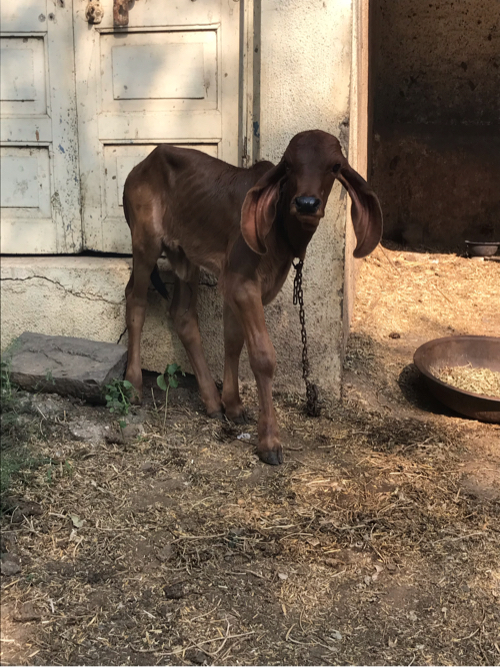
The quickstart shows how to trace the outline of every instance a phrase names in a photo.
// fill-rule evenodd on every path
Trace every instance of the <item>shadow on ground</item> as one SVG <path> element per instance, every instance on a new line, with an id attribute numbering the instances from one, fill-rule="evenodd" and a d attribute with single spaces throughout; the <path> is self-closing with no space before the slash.
<path id="1" fill-rule="evenodd" d="M 39 665 L 278 664 L 497 664 L 500 659 L 497 630 L 500 624 L 500 426 L 462 419 L 438 408 L 423 390 L 411 361 L 414 349 L 434 332 L 396 318 L 387 304 L 375 321 L 371 298 L 388 267 L 375 265 L 376 256 L 360 279 L 358 313 L 347 350 L 342 401 L 326 404 L 318 419 L 305 417 L 303 397 L 284 393 L 275 398 L 285 451 L 285 464 L 277 469 L 262 464 L 255 455 L 257 399 L 253 386 L 242 391 L 251 418 L 245 426 L 206 419 L 191 377 L 170 393 L 166 420 L 162 392 L 155 387 L 155 375 L 148 375 L 145 406 L 130 410 L 127 430 L 122 432 L 107 410 L 57 396 L 19 395 L 17 418 L 34 463 L 14 473 L 2 516 L 2 569 L 10 563 L 2 577 L 2 663 Z M 8 434 L 16 441 L 15 425 Z"/>

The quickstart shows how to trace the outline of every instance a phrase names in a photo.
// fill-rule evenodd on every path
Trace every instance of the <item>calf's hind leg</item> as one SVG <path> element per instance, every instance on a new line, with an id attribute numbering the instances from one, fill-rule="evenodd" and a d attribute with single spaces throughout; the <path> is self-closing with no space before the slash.
<path id="1" fill-rule="evenodd" d="M 207 364 L 203 351 L 196 307 L 199 273 L 199 269 L 192 267 L 189 283 L 176 277 L 173 298 L 170 310 L 175 330 L 181 341 L 186 351 L 197 380 L 202 400 L 210 417 L 222 417 L 222 406 L 220 396 Z"/>
<path id="2" fill-rule="evenodd" d="M 141 335 L 146 313 L 147 299 L 147 292 L 150 281 L 150 277 L 158 257 L 148 258 L 134 254 L 132 274 L 126 288 L 126 322 L 128 333 L 128 351 L 127 368 L 125 379 L 131 382 L 136 392 L 135 401 L 142 401 L 142 377 L 140 347 Z"/>

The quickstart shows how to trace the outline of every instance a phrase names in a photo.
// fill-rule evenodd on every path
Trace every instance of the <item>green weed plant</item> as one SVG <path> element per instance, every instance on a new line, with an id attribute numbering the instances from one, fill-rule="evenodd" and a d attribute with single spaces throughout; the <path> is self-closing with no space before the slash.
<path id="1" fill-rule="evenodd" d="M 127 380 L 113 379 L 110 383 L 105 386 L 105 394 L 106 406 L 112 414 L 116 414 L 120 417 L 126 417 L 129 413 L 134 390 L 133 385 Z M 121 430 L 126 426 L 126 421 L 122 419 L 119 419 L 119 423 Z"/>
<path id="2" fill-rule="evenodd" d="M 165 428 L 168 406 L 168 400 L 169 390 L 177 388 L 179 384 L 179 375 L 185 376 L 185 373 L 181 369 L 180 365 L 174 363 L 167 365 L 165 372 L 161 374 L 157 377 L 157 384 L 160 389 L 165 392 L 165 404 L 163 426 L 163 431 Z"/>

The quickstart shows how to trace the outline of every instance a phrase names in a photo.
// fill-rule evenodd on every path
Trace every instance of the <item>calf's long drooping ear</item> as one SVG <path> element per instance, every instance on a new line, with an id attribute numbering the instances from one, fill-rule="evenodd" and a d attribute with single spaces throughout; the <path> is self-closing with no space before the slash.
<path id="1" fill-rule="evenodd" d="M 256 253 L 262 255 L 268 251 L 265 241 L 276 216 L 276 209 L 279 197 L 281 181 L 284 179 L 286 170 L 283 159 L 278 165 L 268 170 L 248 192 L 242 205 L 241 218 L 241 231 L 246 244 Z"/>
<path id="2" fill-rule="evenodd" d="M 353 256 L 360 259 L 370 254 L 376 247 L 381 239 L 383 222 L 381 206 L 378 199 L 365 180 L 347 163 L 343 164 L 336 176 L 348 191 L 352 202 L 351 211 L 351 216 L 357 243 Z"/>

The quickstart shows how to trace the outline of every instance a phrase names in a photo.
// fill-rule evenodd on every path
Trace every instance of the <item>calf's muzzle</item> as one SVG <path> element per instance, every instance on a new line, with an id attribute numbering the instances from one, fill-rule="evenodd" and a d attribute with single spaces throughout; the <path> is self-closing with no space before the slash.
<path id="1" fill-rule="evenodd" d="M 295 198 L 294 202 L 298 213 L 301 214 L 315 214 L 318 210 L 321 204 L 321 200 L 318 198 L 310 196 L 300 196 Z"/>

